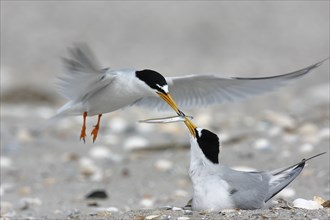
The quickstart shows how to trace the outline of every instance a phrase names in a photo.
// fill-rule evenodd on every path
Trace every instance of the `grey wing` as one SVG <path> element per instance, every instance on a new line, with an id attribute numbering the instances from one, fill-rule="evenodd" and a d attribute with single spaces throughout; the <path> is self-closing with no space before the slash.
<path id="1" fill-rule="evenodd" d="M 166 79 L 169 85 L 169 91 L 173 98 L 180 108 L 186 108 L 184 109 L 200 106 L 204 106 L 238 100 L 272 91 L 287 84 L 292 81 L 305 75 L 322 64 L 326 60 L 324 60 L 300 70 L 285 74 L 267 77 L 251 78 L 242 78 L 238 77 L 226 78 L 222 78 L 211 75 L 193 75 L 181 77 L 170 77 Z M 139 100 L 133 104 L 140 106 L 154 108 L 160 110 L 168 110 L 171 108 L 163 101 L 156 97 L 146 97 Z"/>
<path id="2" fill-rule="evenodd" d="M 269 188 L 269 183 L 270 175 L 264 172 L 244 172 L 232 170 L 221 177 L 230 185 L 230 195 L 236 207 L 242 209 L 258 209 L 263 207 L 265 202 L 265 197 L 267 196 Z"/>
<path id="3" fill-rule="evenodd" d="M 101 69 L 98 63 L 89 47 L 85 44 L 78 44 L 73 48 L 69 49 L 70 54 L 70 58 L 63 58 L 64 65 L 66 70 L 64 75 L 58 78 L 59 80 L 57 84 L 59 89 L 60 93 L 70 100 L 76 102 L 82 101 L 86 99 L 92 95 L 97 91 L 110 84 L 114 77 L 106 71 L 108 69 Z"/>

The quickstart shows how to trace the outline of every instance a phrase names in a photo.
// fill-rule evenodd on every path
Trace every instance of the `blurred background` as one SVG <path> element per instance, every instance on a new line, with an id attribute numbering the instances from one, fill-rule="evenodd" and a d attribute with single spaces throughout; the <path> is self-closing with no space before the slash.
<path id="1" fill-rule="evenodd" d="M 151 68 L 166 76 L 197 74 L 213 74 L 219 76 L 268 76 L 290 72 L 307 66 L 329 57 L 329 1 L 233 1 L 182 2 L 88 1 L 1 1 L 1 190 L 2 214 L 14 212 L 17 217 L 32 214 L 51 216 L 68 215 L 75 210 L 98 207 L 113 207 L 120 210 L 157 207 L 167 205 L 184 206 L 191 196 L 191 184 L 188 176 L 189 156 L 188 134 L 183 125 L 144 125 L 136 123 L 139 119 L 172 115 L 133 107 L 104 116 L 99 137 L 95 145 L 88 139 L 85 145 L 79 139 L 82 117 L 65 119 L 40 133 L 40 129 L 66 100 L 58 94 L 55 87 L 56 77 L 64 73 L 61 58 L 67 56 L 67 48 L 78 42 L 87 42 L 104 67 L 119 68 L 131 67 L 138 69 Z M 194 115 L 196 124 L 219 133 L 223 144 L 221 161 L 229 166 L 258 170 L 275 169 L 289 165 L 322 151 L 329 151 L 329 60 L 304 78 L 274 93 L 240 102 L 186 111 Z M 329 153 L 312 161 L 302 174 L 281 196 L 287 199 L 303 198 L 310 199 L 316 195 L 329 199 Z M 107 192 L 108 198 L 94 203 L 84 197 L 97 188 Z M 91 129 L 97 118 L 88 118 L 88 129 Z"/>

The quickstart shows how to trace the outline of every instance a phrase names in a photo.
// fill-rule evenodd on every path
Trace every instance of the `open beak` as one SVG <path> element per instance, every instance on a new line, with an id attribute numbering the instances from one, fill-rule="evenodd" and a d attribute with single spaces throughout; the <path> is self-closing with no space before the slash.
<path id="1" fill-rule="evenodd" d="M 170 105 L 179 116 L 184 116 L 183 112 L 179 110 L 179 107 L 178 109 L 177 105 L 169 93 L 164 94 L 162 93 L 158 93 L 157 91 L 157 93 L 160 97 L 161 98 L 169 105 Z"/>

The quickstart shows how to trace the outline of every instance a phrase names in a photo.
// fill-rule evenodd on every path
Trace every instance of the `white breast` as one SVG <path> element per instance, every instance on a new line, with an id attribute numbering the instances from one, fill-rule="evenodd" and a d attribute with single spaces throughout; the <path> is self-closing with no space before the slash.
<path id="1" fill-rule="evenodd" d="M 220 176 L 206 176 L 199 179 L 195 178 L 193 185 L 193 201 L 192 206 L 193 210 L 201 210 L 216 211 L 220 211 L 226 209 L 234 208 L 234 204 L 230 197 L 229 192 L 229 187 L 228 183 L 218 177 Z"/>

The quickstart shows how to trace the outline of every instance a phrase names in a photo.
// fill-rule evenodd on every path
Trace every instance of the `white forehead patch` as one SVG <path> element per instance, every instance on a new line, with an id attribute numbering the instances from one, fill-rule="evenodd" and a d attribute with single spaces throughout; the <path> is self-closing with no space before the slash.
<path id="1" fill-rule="evenodd" d="M 198 133 L 198 137 L 201 137 L 202 133 L 201 135 L 201 131 L 204 129 L 200 128 L 196 128 L 196 129 Z"/>
<path id="2" fill-rule="evenodd" d="M 166 93 L 170 92 L 168 90 L 168 85 L 165 85 L 161 86 L 157 84 L 158 87 L 162 89 L 165 93 Z"/>

